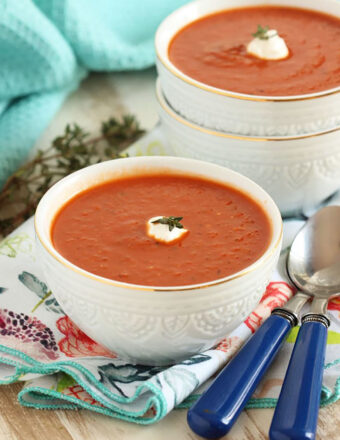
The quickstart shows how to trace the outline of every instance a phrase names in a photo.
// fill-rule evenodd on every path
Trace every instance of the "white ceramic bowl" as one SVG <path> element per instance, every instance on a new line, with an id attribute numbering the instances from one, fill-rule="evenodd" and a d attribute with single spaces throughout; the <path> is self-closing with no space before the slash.
<path id="1" fill-rule="evenodd" d="M 297 137 L 283 137 L 267 138 L 239 136 L 206 129 L 188 121 L 176 113 L 165 100 L 158 80 L 157 87 L 157 95 L 159 107 L 159 114 L 168 140 L 176 155 L 209 161 L 230 168 L 252 179 L 262 187 L 272 196 L 283 215 L 290 215 L 299 213 L 305 209 L 313 208 L 340 188 L 340 126 L 332 130 L 311 135 L 301 135 Z"/>
<path id="2" fill-rule="evenodd" d="M 292 6 L 320 11 L 340 17 L 340 2 L 336 0 L 199 0 L 190 3 L 180 8 L 167 17 L 160 25 L 156 34 L 155 42 L 157 57 L 157 68 L 165 95 L 168 101 L 175 110 L 189 120 L 205 127 L 231 133 L 256 136 L 277 136 L 296 135 L 330 129 L 340 124 L 340 84 L 337 88 L 306 95 L 277 97 L 249 95 L 223 90 L 201 83 L 186 75 L 173 65 L 168 56 L 169 43 L 177 32 L 192 21 L 214 12 L 231 8 L 266 4 Z"/>
<path id="3" fill-rule="evenodd" d="M 265 191 L 247 178 L 225 168 L 212 164 L 183 158 L 155 156 L 121 159 L 106 162 L 88 167 L 61 180 L 48 191 L 42 199 L 36 211 L 35 220 L 39 257 L 49 286 L 64 310 L 83 331 L 99 343 L 116 352 L 124 359 L 144 364 L 168 364 L 188 357 L 203 350 L 209 349 L 242 322 L 260 300 L 278 259 L 282 237 L 282 221 L 277 207 Z M 175 172 L 205 177 L 234 186 L 246 193 L 261 204 L 272 223 L 272 238 L 268 249 L 255 263 L 241 271 L 226 278 L 202 284 L 182 287 L 153 287 L 128 284 L 103 278 L 92 274 L 70 263 L 55 250 L 51 241 L 51 225 L 58 210 L 71 198 L 78 193 L 97 184 L 132 174 L 151 174 Z"/>

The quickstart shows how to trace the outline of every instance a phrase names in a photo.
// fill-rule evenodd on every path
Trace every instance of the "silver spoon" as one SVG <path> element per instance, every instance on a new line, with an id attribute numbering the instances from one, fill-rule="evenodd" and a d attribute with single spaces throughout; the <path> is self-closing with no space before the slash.
<path id="1" fill-rule="evenodd" d="M 270 440 L 292 439 L 305 440 L 311 440 L 315 438 L 322 383 L 324 361 L 327 338 L 327 329 L 330 323 L 329 319 L 326 314 L 328 300 L 340 293 L 340 206 L 330 206 L 320 210 L 311 219 L 307 228 L 303 228 L 294 241 L 287 262 L 287 267 L 290 278 L 299 290 L 314 297 L 310 311 L 302 316 L 301 325 L 275 411 L 270 430 Z"/>
<path id="2" fill-rule="evenodd" d="M 274 359 L 290 331 L 298 322 L 298 315 L 302 307 L 310 297 L 310 295 L 299 291 L 284 307 L 275 309 L 270 316 L 221 372 L 211 385 L 188 412 L 188 424 L 195 433 L 203 437 L 215 439 L 225 435 L 231 428 L 237 419 L 240 413 L 253 393 L 262 377 Z M 329 246 L 325 239 L 325 231 L 332 237 L 340 231 L 339 225 L 329 221 L 329 208 L 325 208 L 308 220 L 295 238 L 292 249 L 296 249 L 295 242 L 305 241 L 303 237 L 308 237 L 304 249 L 310 253 L 310 247 L 307 242 L 313 243 L 314 255 L 314 261 L 317 253 L 314 248 L 319 249 L 322 254 L 328 253 Z M 331 210 L 335 209 L 339 220 L 340 217 L 340 207 L 332 207 Z M 298 260 L 304 261 L 304 256 Z M 285 437 L 277 437 L 281 440 Z"/>

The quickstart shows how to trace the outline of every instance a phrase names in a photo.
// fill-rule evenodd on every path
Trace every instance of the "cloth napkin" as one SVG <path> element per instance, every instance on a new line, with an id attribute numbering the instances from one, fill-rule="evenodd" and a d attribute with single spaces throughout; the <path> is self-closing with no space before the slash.
<path id="1" fill-rule="evenodd" d="M 305 220 L 299 219 L 285 221 L 283 249 L 277 269 L 259 305 L 241 325 L 224 339 L 216 348 L 196 355 L 178 364 L 165 368 L 136 365 L 122 361 L 116 354 L 99 345 L 88 337 L 66 316 L 48 288 L 35 253 L 33 219 L 30 219 L 0 243 L 0 383 L 7 384 L 24 380 L 24 386 L 18 397 L 21 404 L 32 408 L 65 409 L 75 409 L 84 408 L 128 421 L 144 424 L 149 424 L 158 421 L 175 407 L 189 407 L 223 365 L 229 360 L 269 315 L 273 307 L 282 306 L 294 293 L 294 289 L 287 282 L 284 262 L 292 239 Z M 340 299 L 332 301 L 329 306 L 331 325 L 329 329 L 322 397 L 322 406 L 334 402 L 340 398 Z M 260 384 L 248 406 L 253 408 L 274 407 L 277 399 L 298 330 L 294 328 L 288 337 L 283 348 Z M 164 142 L 161 129 L 157 128 L 128 150 L 129 155 L 173 154 L 169 146 Z M 332 202 L 340 202 L 340 196 Z"/>
<path id="2" fill-rule="evenodd" d="M 47 125 L 68 94 L 76 88 L 89 71 L 109 71 L 139 69 L 151 66 L 154 62 L 154 33 L 161 20 L 174 10 L 184 4 L 188 0 L 129 0 L 125 1 L 95 0 L 0 0 L 0 189 L 6 179 L 20 164 L 27 155 L 37 138 Z"/>

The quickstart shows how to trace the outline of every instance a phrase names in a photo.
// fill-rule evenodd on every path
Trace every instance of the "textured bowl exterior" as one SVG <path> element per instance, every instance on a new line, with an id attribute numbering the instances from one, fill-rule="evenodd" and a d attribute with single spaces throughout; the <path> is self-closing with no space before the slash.
<path id="1" fill-rule="evenodd" d="M 67 315 L 87 334 L 93 339 L 118 354 L 121 358 L 137 363 L 153 365 L 163 365 L 182 360 L 213 346 L 241 323 L 258 303 L 263 293 L 277 262 L 280 252 L 282 236 L 282 221 L 278 210 L 274 203 L 264 191 L 252 182 L 236 173 L 211 164 L 180 158 L 132 158 L 108 162 L 90 167 L 72 175 L 56 184 L 43 198 L 38 208 L 35 221 L 39 258 L 42 264 L 48 285 Z M 273 229 L 273 238 L 266 253 L 253 265 L 233 276 L 214 284 L 208 283 L 190 287 L 164 288 L 137 286 L 111 281 L 91 274 L 74 266 L 58 254 L 51 243 L 50 234 L 50 227 L 56 212 L 66 201 L 80 190 L 99 182 L 113 179 L 116 170 L 118 176 L 122 176 L 122 167 L 133 169 L 136 163 L 146 170 L 152 167 L 175 171 L 180 170 L 187 173 L 210 177 L 222 181 L 229 182 L 242 189 L 259 201 L 271 218 Z"/>
<path id="2" fill-rule="evenodd" d="M 194 20 L 215 11 L 236 7 L 262 5 L 266 3 L 262 0 L 198 0 L 182 7 L 165 19 L 158 29 L 156 36 L 157 68 L 163 90 L 167 100 L 175 111 L 190 121 L 205 127 L 231 133 L 254 136 L 286 136 L 317 132 L 330 129 L 340 124 L 340 88 L 313 94 L 293 97 L 270 97 L 239 94 L 220 90 L 203 84 L 185 75 L 171 63 L 168 57 L 168 46 L 173 36 L 184 26 Z M 340 17 L 340 3 L 336 0 L 285 0 L 284 5 L 313 9 Z M 269 5 L 282 4 L 273 0 Z"/>
<path id="3" fill-rule="evenodd" d="M 163 365 L 182 360 L 212 347 L 242 322 L 259 302 L 277 262 L 280 248 L 257 270 L 235 280 L 195 291 L 157 292 L 141 292 L 130 289 L 101 285 L 93 280 L 84 279 L 81 275 L 70 270 L 57 261 L 40 245 L 40 256 L 47 281 L 50 288 L 65 312 L 87 335 L 109 349 L 119 354 L 121 358 L 137 363 Z"/>
<path id="4" fill-rule="evenodd" d="M 278 206 L 282 214 L 287 215 L 299 213 L 303 209 L 313 208 L 340 188 L 340 128 L 334 131 L 314 136 L 288 139 L 265 139 L 243 138 L 239 136 L 225 136 L 188 123 L 177 115 L 167 104 L 161 94 L 160 88 L 158 83 L 159 112 L 161 120 L 169 142 L 177 155 L 187 157 L 209 161 L 232 169 L 250 178 L 266 190 L 272 197 Z"/>

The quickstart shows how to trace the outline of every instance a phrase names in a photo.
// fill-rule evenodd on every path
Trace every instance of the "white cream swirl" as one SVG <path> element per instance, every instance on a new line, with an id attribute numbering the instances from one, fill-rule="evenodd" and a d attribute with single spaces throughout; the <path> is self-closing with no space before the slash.
<path id="1" fill-rule="evenodd" d="M 173 227 L 171 231 L 168 224 L 157 223 L 157 220 L 161 219 L 164 216 L 156 216 L 151 218 L 147 222 L 146 226 L 147 230 L 147 235 L 151 238 L 158 242 L 167 244 L 171 244 L 180 240 L 190 231 L 184 228 Z"/>
<path id="2" fill-rule="evenodd" d="M 261 37 L 255 37 L 247 46 L 247 52 L 252 55 L 264 60 L 280 60 L 285 58 L 289 55 L 289 51 L 284 39 L 280 37 L 275 29 L 271 29 L 265 31 Z"/>

